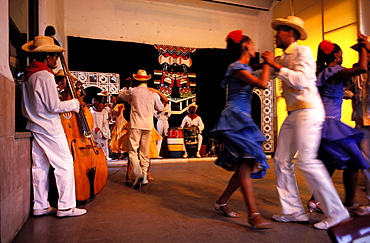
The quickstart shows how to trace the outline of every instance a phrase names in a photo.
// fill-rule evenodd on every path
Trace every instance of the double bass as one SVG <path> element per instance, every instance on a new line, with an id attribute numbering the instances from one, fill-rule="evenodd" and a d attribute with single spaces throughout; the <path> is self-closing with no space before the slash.
<path id="1" fill-rule="evenodd" d="M 102 149 L 97 146 L 93 139 L 91 131 L 94 123 L 92 115 L 89 110 L 84 104 L 80 104 L 80 109 L 78 113 L 73 112 L 69 112 L 61 114 L 61 120 L 67 139 L 71 153 L 73 157 L 74 166 L 76 197 L 76 201 L 85 201 L 92 198 L 104 188 L 108 177 L 108 168 L 105 155 Z M 62 52 L 60 54 L 60 58 L 62 65 L 64 74 L 66 81 L 67 99 L 79 98 L 81 90 L 77 90 L 74 83 L 71 80 L 71 76 Z M 45 36 L 49 36 L 53 38 L 56 45 L 60 45 L 58 41 L 53 37 L 55 34 L 55 28 L 49 25 L 45 30 Z"/>

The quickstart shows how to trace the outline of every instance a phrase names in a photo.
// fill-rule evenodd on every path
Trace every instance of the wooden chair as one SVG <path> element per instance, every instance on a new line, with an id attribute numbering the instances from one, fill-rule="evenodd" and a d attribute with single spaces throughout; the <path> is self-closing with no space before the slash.
<path id="1" fill-rule="evenodd" d="M 370 215 L 365 215 L 363 216 L 357 216 L 341 222 L 340 223 L 329 228 L 327 231 L 330 238 L 334 243 L 344 243 L 350 242 L 361 243 L 370 242 Z"/>

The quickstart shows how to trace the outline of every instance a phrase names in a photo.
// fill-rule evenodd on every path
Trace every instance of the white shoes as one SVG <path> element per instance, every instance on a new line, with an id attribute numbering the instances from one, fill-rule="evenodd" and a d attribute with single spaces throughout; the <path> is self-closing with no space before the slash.
<path id="1" fill-rule="evenodd" d="M 196 152 L 196 157 L 199 158 L 201 157 L 200 153 L 198 152 L 200 151 Z M 187 158 L 188 156 L 189 155 L 185 152 L 183 156 L 183 158 Z"/>
<path id="2" fill-rule="evenodd" d="M 50 208 L 42 209 L 34 209 L 33 211 L 33 215 L 36 216 L 40 216 L 45 215 L 54 214 L 56 213 L 56 209 L 52 207 L 48 207 Z"/>
<path id="3" fill-rule="evenodd" d="M 280 215 L 274 215 L 273 214 L 272 219 L 278 222 L 289 222 L 304 223 L 308 223 L 309 221 L 309 217 L 307 213 L 303 213 L 305 214 L 298 214 Z"/>
<path id="4" fill-rule="evenodd" d="M 65 211 L 59 210 L 57 212 L 56 216 L 59 217 L 72 217 L 79 216 L 83 215 L 87 213 L 87 210 L 83 209 L 76 208 L 72 208 L 70 209 Z"/>
<path id="5" fill-rule="evenodd" d="M 350 218 L 350 217 L 348 213 L 346 215 L 339 217 L 331 218 L 327 218 L 313 225 L 314 228 L 319 229 L 325 230 L 341 222 L 342 221 L 347 219 Z"/>
<path id="6" fill-rule="evenodd" d="M 141 185 L 143 185 L 143 186 L 148 184 L 147 174 L 146 176 L 145 174 L 142 180 Z"/>

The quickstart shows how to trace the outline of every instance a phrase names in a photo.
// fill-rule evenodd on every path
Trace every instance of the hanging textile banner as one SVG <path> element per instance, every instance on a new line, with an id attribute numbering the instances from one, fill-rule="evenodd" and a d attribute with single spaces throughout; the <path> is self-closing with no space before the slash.
<path id="1" fill-rule="evenodd" d="M 154 83 L 159 86 L 159 91 L 166 95 L 170 101 L 173 114 L 182 114 L 187 108 L 191 104 L 196 102 L 196 77 L 195 73 L 188 73 L 187 68 L 191 67 L 192 63 L 191 55 L 193 55 L 196 50 L 195 48 L 176 46 L 155 44 L 154 47 L 159 51 L 158 61 L 162 66 L 162 70 L 154 70 Z"/>

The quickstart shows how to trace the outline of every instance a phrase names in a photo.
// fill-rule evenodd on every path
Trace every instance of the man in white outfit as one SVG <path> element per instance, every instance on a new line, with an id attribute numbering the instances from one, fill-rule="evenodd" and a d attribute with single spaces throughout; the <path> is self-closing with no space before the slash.
<path id="1" fill-rule="evenodd" d="M 198 133 L 198 137 L 197 135 L 198 141 L 198 146 L 196 154 L 196 157 L 201 157 L 200 152 L 199 152 L 201 148 L 203 138 L 201 134 L 204 128 L 204 124 L 200 116 L 199 117 L 196 113 L 198 107 L 196 104 L 193 104 L 189 105 L 187 110 L 189 114 L 187 115 L 183 118 L 181 126 L 182 128 L 187 127 L 197 127 Z M 185 145 L 184 143 L 183 148 L 184 153 L 183 157 L 187 159 L 188 156 Z"/>
<path id="2" fill-rule="evenodd" d="M 132 173 L 134 174 L 135 180 L 132 186 L 135 189 L 139 189 L 142 184 L 144 185 L 148 184 L 147 173 L 150 161 L 149 152 L 151 132 L 154 126 L 153 119 L 153 110 L 163 110 L 163 102 L 167 102 L 168 100 L 162 93 L 157 90 L 152 88 L 148 88 L 147 82 L 152 77 L 144 70 L 139 70 L 137 74 L 133 74 L 133 78 L 139 82 L 137 87 L 130 89 L 122 89 L 119 94 L 119 98 L 129 101 L 131 104 L 130 119 L 129 146 L 129 160 L 132 166 Z"/>
<path id="3" fill-rule="evenodd" d="M 169 126 L 168 119 L 171 115 L 172 111 L 171 110 L 171 105 L 167 103 L 164 104 L 164 109 L 160 111 L 155 111 L 154 115 L 157 120 L 157 129 L 158 133 L 163 137 L 157 143 L 158 156 L 159 155 L 160 155 L 161 148 L 163 139 L 164 138 L 168 136 L 168 132 Z"/>
<path id="4" fill-rule="evenodd" d="M 316 65 L 310 49 L 305 46 L 300 46 L 295 42 L 299 39 L 304 41 L 307 37 L 303 20 L 293 15 L 286 18 L 279 18 L 272 22 L 273 29 L 277 31 L 275 37 L 276 47 L 284 50 L 280 59 L 268 58 L 267 62 L 278 71 L 277 76 L 282 82 L 282 88 L 287 107 L 288 115 L 281 127 L 277 143 L 277 148 L 274 159 L 277 187 L 283 215 L 273 215 L 272 219 L 281 222 L 309 222 L 309 217 L 304 208 L 301 201 L 294 170 L 293 157 L 298 153 L 295 163 L 308 183 L 309 189 L 320 202 L 326 217 L 323 221 L 313 224 L 316 229 L 326 229 L 350 217 L 349 213 L 344 207 L 336 191 L 329 175 L 323 163 L 316 159 L 321 137 L 322 125 L 324 121 L 324 110 L 321 99 L 315 84 L 316 80 Z"/>
<path id="5" fill-rule="evenodd" d="M 54 44 L 54 40 L 50 37 L 42 36 L 36 36 L 34 40 L 27 43 L 22 46 L 23 50 L 29 53 L 31 62 L 25 73 L 27 80 L 23 82 L 23 101 L 22 110 L 23 114 L 28 120 L 26 128 L 31 131 L 33 136 L 32 147 L 32 180 L 34 195 L 33 215 L 38 216 L 56 213 L 57 217 L 79 216 L 85 214 L 87 210 L 76 208 L 76 201 L 73 159 L 69 149 L 68 144 L 60 118 L 60 113 L 72 111 L 78 112 L 80 107 L 80 102 L 76 99 L 65 101 L 60 101 L 52 69 L 56 69 L 56 63 L 58 59 L 58 53 L 66 50 Z M 59 195 L 57 213 L 55 208 L 50 207 L 48 197 L 49 177 L 48 177 L 50 165 L 54 167 L 55 171 L 56 183 Z"/>

